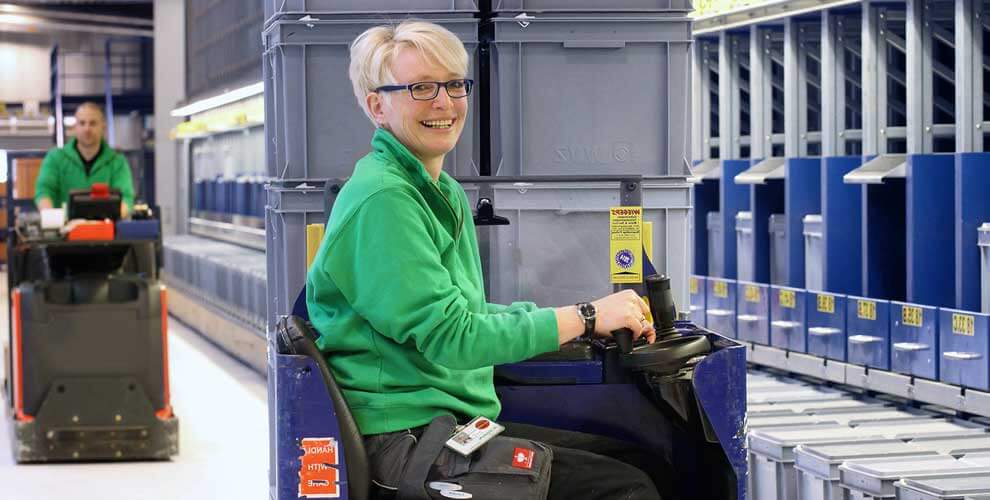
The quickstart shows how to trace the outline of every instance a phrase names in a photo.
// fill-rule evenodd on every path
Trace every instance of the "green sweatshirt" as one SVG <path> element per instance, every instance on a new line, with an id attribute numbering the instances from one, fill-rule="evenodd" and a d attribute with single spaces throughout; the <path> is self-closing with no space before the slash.
<path id="1" fill-rule="evenodd" d="M 133 206 L 134 192 L 130 167 L 125 157 L 112 149 L 103 140 L 101 152 L 93 164 L 90 174 L 87 176 L 83 162 L 76 148 L 76 139 L 72 138 L 64 147 L 51 149 L 44 158 L 35 186 L 35 199 L 36 203 L 42 198 L 50 198 L 54 208 L 60 208 L 67 203 L 70 189 L 89 189 L 93 183 L 103 183 L 120 190 L 122 198 L 130 210 Z"/>
<path id="2" fill-rule="evenodd" d="M 501 410 L 493 385 L 493 365 L 523 360 L 541 353 L 558 350 L 555 310 L 524 302 L 506 306 L 486 303 L 475 228 L 464 189 L 445 172 L 435 184 L 421 163 L 390 132 L 378 128 L 372 140 L 372 152 L 357 162 L 354 172 L 335 200 L 324 238 L 307 277 L 307 304 L 311 321 L 320 334 L 317 344 L 324 353 L 363 435 L 390 432 L 423 425 L 442 413 L 467 418 L 482 415 L 495 419 Z"/>

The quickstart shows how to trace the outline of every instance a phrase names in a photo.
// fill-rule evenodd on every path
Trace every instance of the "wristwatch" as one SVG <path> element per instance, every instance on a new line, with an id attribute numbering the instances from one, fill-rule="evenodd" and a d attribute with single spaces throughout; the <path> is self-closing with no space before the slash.
<path id="1" fill-rule="evenodd" d="M 585 329 L 583 335 L 589 337 L 594 333 L 596 320 L 596 309 L 593 304 L 586 302 L 576 304 L 577 311 L 584 323 Z"/>

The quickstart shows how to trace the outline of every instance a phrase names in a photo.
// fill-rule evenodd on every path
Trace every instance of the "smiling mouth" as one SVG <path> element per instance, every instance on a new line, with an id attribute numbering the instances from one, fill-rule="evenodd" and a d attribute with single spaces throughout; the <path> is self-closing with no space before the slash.
<path id="1" fill-rule="evenodd" d="M 419 122 L 425 127 L 433 129 L 450 129 L 455 121 L 454 119 L 448 119 L 444 120 L 429 120 Z"/>

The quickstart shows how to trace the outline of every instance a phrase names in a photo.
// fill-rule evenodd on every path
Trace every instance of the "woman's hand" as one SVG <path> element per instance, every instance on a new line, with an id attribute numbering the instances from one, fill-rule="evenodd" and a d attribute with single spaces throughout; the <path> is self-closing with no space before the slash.
<path id="1" fill-rule="evenodd" d="M 622 328 L 626 328 L 632 331 L 634 340 L 645 335 L 649 343 L 653 343 L 656 337 L 655 328 L 646 318 L 649 314 L 649 308 L 646 302 L 636 293 L 632 290 L 624 290 L 592 302 L 596 309 L 595 334 L 602 336 L 611 336 L 611 332 Z"/>

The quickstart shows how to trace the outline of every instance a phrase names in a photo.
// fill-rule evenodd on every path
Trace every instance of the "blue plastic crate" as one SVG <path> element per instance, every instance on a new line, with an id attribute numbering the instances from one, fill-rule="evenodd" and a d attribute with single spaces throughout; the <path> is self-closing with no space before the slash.
<path id="1" fill-rule="evenodd" d="M 147 220 L 126 220 L 118 221 L 115 225 L 115 238 L 121 240 L 157 240 L 159 236 L 159 220 L 155 219 Z"/>
<path id="2" fill-rule="evenodd" d="M 847 296 L 846 301 L 846 320 L 847 324 L 846 335 L 848 344 L 847 361 L 856 364 L 884 370 L 890 370 L 890 323 L 890 302 L 886 301 L 853 296 Z"/>
<path id="3" fill-rule="evenodd" d="M 938 359 L 939 348 L 937 308 L 933 307 L 891 301 L 890 313 L 891 333 L 891 369 L 896 372 L 937 380 L 938 376 Z"/>
<path id="4" fill-rule="evenodd" d="M 939 366 L 940 380 L 949 383 L 968 387 L 983 391 L 990 391 L 990 364 L 987 359 L 990 354 L 990 314 L 979 313 L 943 308 L 939 310 Z"/>
<path id="5" fill-rule="evenodd" d="M 767 345 L 770 339 L 770 308 L 769 285 L 749 282 L 739 281 L 737 285 L 737 311 L 737 331 L 739 339 Z"/>
<path id="6" fill-rule="evenodd" d="M 771 320 L 770 327 L 770 345 L 781 348 L 799 352 L 806 352 L 807 348 L 806 333 L 806 305 L 805 300 L 806 290 L 775 285 L 770 287 Z"/>
<path id="7" fill-rule="evenodd" d="M 814 355 L 840 361 L 846 361 L 846 296 L 822 292 L 810 292 L 806 293 L 807 335 L 807 352 Z"/>
<path id="8" fill-rule="evenodd" d="M 712 331 L 726 337 L 736 338 L 736 284 L 735 280 L 707 278 L 706 306 L 707 328 Z"/>
<path id="9" fill-rule="evenodd" d="M 695 325 L 702 327 L 706 327 L 706 283 L 706 278 L 701 276 L 691 275 L 689 279 L 689 297 L 690 303 L 689 305 L 691 320 Z"/>

